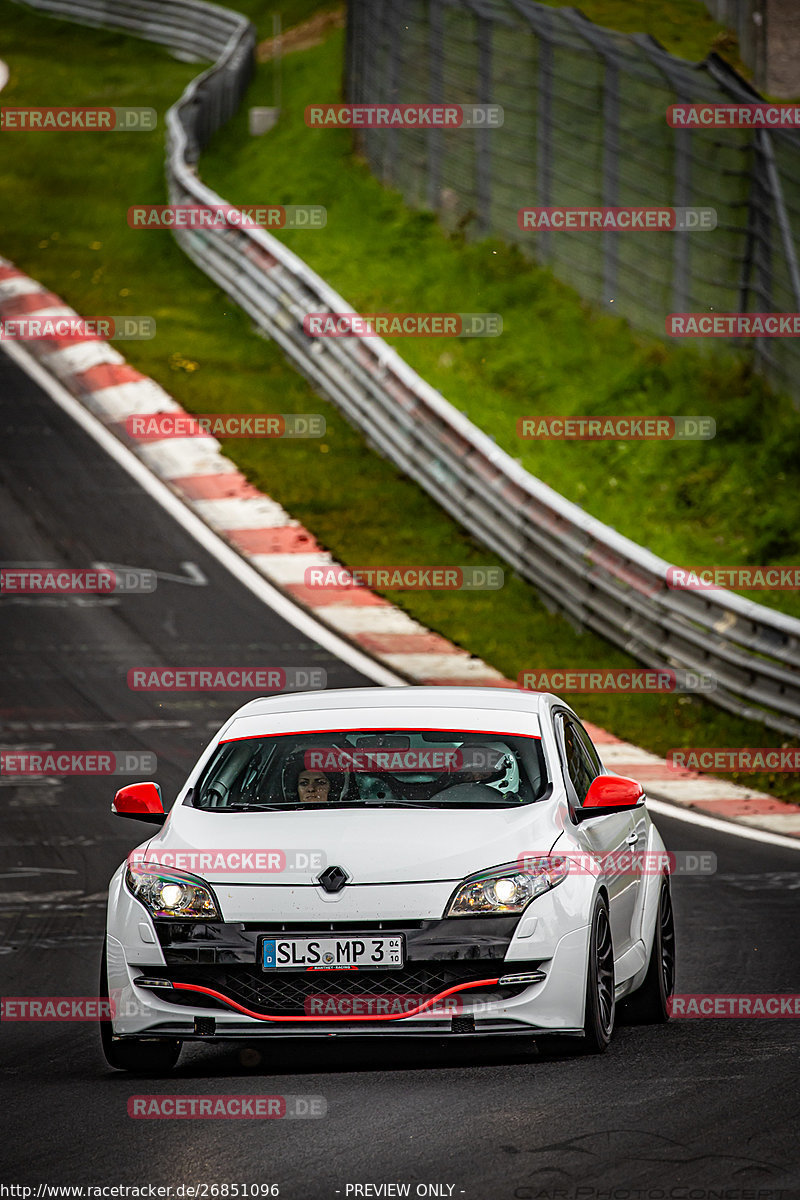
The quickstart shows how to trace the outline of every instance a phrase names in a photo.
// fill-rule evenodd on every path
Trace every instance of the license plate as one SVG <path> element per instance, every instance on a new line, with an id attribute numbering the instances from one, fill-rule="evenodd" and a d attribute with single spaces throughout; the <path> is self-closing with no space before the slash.
<path id="1" fill-rule="evenodd" d="M 285 938 L 265 939 L 262 943 L 262 966 L 264 970 L 293 971 L 363 968 L 373 969 L 402 967 L 404 963 L 404 946 L 402 936 L 383 936 L 373 937 L 364 935 L 341 938 Z"/>

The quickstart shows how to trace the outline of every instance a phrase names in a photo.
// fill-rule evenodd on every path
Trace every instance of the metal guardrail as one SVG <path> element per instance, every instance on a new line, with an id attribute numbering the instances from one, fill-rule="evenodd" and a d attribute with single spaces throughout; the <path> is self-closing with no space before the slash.
<path id="1" fill-rule="evenodd" d="M 262 228 L 175 230 L 183 251 L 279 344 L 297 368 L 363 432 L 371 444 L 417 482 L 471 534 L 513 566 L 557 608 L 648 665 L 680 667 L 712 673 L 718 687 L 708 695 L 718 706 L 792 736 L 800 735 L 800 621 L 725 591 L 671 591 L 666 584 L 669 564 L 582 511 L 525 470 L 447 402 L 379 338 L 317 340 L 304 333 L 303 316 L 311 312 L 355 311 L 300 259 Z M 183 56 L 212 57 L 215 64 L 196 78 L 167 114 L 167 179 L 170 202 L 214 205 L 226 202 L 198 179 L 194 169 L 203 145 L 238 108 L 252 71 L 256 33 L 245 17 L 196 0 L 16 0 L 30 7 L 83 23 L 124 30 L 169 46 Z"/>

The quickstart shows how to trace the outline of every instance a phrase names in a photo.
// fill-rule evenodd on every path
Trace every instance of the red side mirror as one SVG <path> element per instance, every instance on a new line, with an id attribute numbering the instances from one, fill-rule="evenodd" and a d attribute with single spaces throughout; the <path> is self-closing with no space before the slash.
<path id="1" fill-rule="evenodd" d="M 160 787 L 155 782 L 141 782 L 128 785 L 117 792 L 111 807 L 113 813 L 123 816 L 142 820 L 156 824 L 163 824 L 166 818 L 163 806 Z"/>
<path id="2" fill-rule="evenodd" d="M 613 809 L 624 810 L 636 807 L 644 798 L 644 790 L 638 781 L 626 777 L 606 775 L 599 775 L 592 781 L 582 807 L 586 809 Z"/>

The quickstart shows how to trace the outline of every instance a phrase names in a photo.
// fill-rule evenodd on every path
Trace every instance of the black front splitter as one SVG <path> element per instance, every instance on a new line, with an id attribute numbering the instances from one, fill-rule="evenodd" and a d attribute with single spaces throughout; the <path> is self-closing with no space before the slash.
<path id="1" fill-rule="evenodd" d="M 465 1032 L 453 1031 L 448 1020 L 439 1023 L 427 1022 L 404 1026 L 393 1023 L 390 1028 L 385 1024 L 368 1027 L 362 1024 L 332 1030 L 330 1025 L 313 1028 L 293 1026 L 279 1028 L 275 1026 L 233 1025 L 220 1026 L 211 1034 L 197 1034 L 192 1026 L 175 1023 L 164 1024 L 136 1034 L 116 1035 L 120 1040 L 158 1038 L 211 1043 L 226 1040 L 251 1040 L 265 1038 L 314 1038 L 318 1039 L 376 1037 L 431 1037 L 459 1039 L 481 1037 L 502 1037 L 517 1036 L 531 1039 L 552 1034 L 578 1034 L 584 1031 L 569 1029 L 547 1030 L 513 1021 L 494 1021 L 476 1022 L 476 1029 Z"/>

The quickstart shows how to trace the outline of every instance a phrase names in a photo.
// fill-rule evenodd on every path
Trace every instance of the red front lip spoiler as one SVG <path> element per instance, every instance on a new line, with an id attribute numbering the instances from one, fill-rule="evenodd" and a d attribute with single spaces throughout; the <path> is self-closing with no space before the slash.
<path id="1" fill-rule="evenodd" d="M 222 1002 L 233 1009 L 260 1021 L 280 1023 L 298 1023 L 374 1021 L 398 1021 L 417 1015 L 436 1003 L 454 994 L 470 989 L 496 985 L 500 982 L 498 977 L 460 984 L 433 995 L 415 1008 L 400 1014 L 392 1015 L 349 1015 L 307 1016 L 267 1016 L 251 1010 L 213 989 L 199 985 L 177 982 L 172 984 L 173 989 L 198 993 L 210 996 Z"/>

